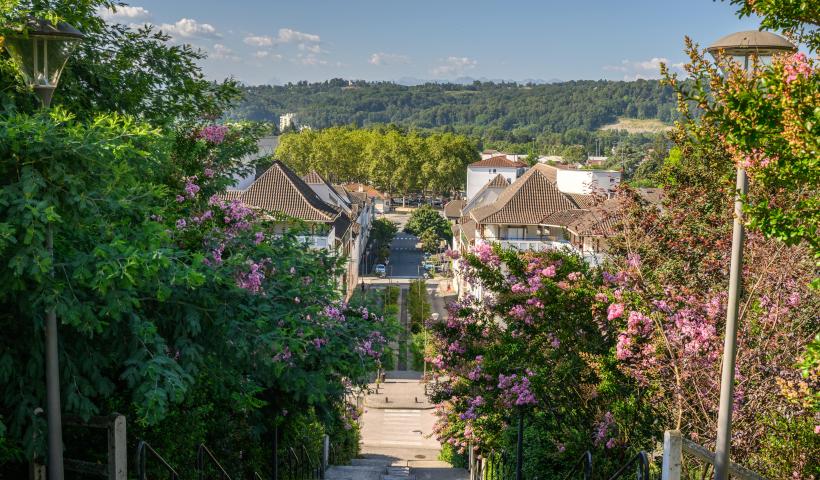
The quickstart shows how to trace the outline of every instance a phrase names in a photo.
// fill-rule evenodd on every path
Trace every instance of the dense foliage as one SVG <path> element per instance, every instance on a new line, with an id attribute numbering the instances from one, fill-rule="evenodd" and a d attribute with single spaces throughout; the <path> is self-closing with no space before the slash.
<path id="1" fill-rule="evenodd" d="M 653 425 L 644 392 L 616 369 L 614 339 L 603 330 L 599 318 L 606 307 L 595 294 L 599 277 L 579 258 L 556 252 L 522 253 L 492 248 L 485 243 L 460 261 L 462 273 L 483 296 L 479 298 L 468 295 L 449 309 L 449 317 L 434 326 L 437 355 L 430 360 L 440 371 L 440 387 L 433 396 L 439 405 L 435 430 L 439 439 L 462 453 L 471 445 L 484 457 L 494 450 L 512 453 L 516 441 L 511 435 L 521 416 L 525 426 L 525 478 L 561 478 L 568 473 L 581 453 L 589 449 L 595 451 L 597 475 L 611 473 L 626 456 L 649 440 Z"/>
<path id="2" fill-rule="evenodd" d="M 350 81 L 335 79 L 319 83 L 302 82 L 280 86 L 243 86 L 244 100 L 233 112 L 236 117 L 252 120 L 277 122 L 280 115 L 293 112 L 301 122 L 315 128 L 345 125 L 366 126 L 391 123 L 402 126 L 429 129 L 442 129 L 492 140 L 526 142 L 543 133 L 563 133 L 573 129 L 590 131 L 614 122 L 620 116 L 669 122 L 676 117 L 675 97 L 671 89 L 649 80 L 623 81 L 576 81 L 548 84 L 529 84 L 478 82 L 468 85 L 431 83 L 415 86 L 404 86 L 388 82 Z"/>
<path id="3" fill-rule="evenodd" d="M 45 456 L 44 311 L 55 305 L 59 324 L 61 394 L 64 414 L 86 417 L 120 412 L 127 416 L 130 447 L 145 437 L 175 465 L 190 468 L 198 443 L 207 443 L 239 478 L 269 471 L 272 427 L 279 425 L 284 448 L 298 443 L 314 444 L 324 431 L 349 450 L 356 447 L 355 413 L 344 399 L 361 388 L 378 365 L 391 326 L 364 306 L 350 307 L 341 302 L 335 279 L 342 261 L 329 252 L 309 250 L 289 234 L 275 235 L 274 221 L 236 201 L 224 201 L 219 194 L 233 177 L 255 167 L 239 161 L 254 151 L 264 129 L 248 123 L 214 124 L 213 119 L 232 96 L 233 85 L 204 82 L 192 49 L 168 45 L 164 38 L 147 29 L 136 32 L 105 24 L 96 16 L 97 8 L 111 3 L 91 0 L 80 2 L 4 2 L 0 8 L 3 25 L 13 25 L 27 13 L 67 19 L 91 36 L 71 63 L 49 112 L 36 112 L 33 95 L 22 88 L 3 88 L 0 131 L 0 329 L 0 476 L 21 477 L 27 461 Z M 0 74 L 4 85 L 21 85 L 9 58 L 0 56 Z M 105 451 L 80 434 L 70 446 L 105 455 Z M 47 229 L 54 231 L 54 257 L 46 246 Z"/>
<path id="4" fill-rule="evenodd" d="M 302 175 L 314 169 L 333 182 L 362 181 L 388 192 L 403 194 L 422 190 L 440 193 L 446 193 L 462 189 L 466 181 L 466 165 L 478 159 L 477 145 L 466 137 L 447 133 L 420 134 L 414 131 L 406 132 L 392 126 L 373 129 L 357 129 L 346 127 L 330 128 L 323 130 L 304 130 L 298 133 L 289 133 L 282 136 L 275 156 Z"/>

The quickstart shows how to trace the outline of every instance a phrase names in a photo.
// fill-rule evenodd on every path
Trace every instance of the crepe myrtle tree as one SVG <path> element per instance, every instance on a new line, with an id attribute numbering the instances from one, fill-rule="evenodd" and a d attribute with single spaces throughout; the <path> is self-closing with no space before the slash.
<path id="1" fill-rule="evenodd" d="M 643 439 L 649 438 L 648 426 L 637 419 L 650 412 L 634 382 L 616 370 L 613 352 L 614 340 L 602 334 L 594 318 L 594 297 L 599 279 L 580 258 L 560 252 L 528 252 L 506 251 L 497 246 L 482 245 L 458 260 L 468 282 L 484 292 L 481 298 L 468 296 L 449 306 L 448 317 L 432 326 L 435 356 L 428 359 L 440 378 L 433 399 L 437 402 L 435 434 L 449 450 L 464 454 L 471 445 L 478 455 L 487 456 L 491 451 L 512 453 L 515 448 L 515 427 L 521 415 L 524 419 L 524 476 L 547 472 L 557 476 L 568 473 L 567 467 L 586 449 L 596 450 L 596 469 L 607 472 Z"/>

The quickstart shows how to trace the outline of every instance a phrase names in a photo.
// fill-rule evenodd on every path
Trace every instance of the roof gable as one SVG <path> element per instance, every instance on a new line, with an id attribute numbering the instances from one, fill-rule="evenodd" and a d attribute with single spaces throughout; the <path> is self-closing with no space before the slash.
<path id="1" fill-rule="evenodd" d="M 273 162 L 270 168 L 257 179 L 244 191 L 239 196 L 239 200 L 250 206 L 269 211 L 281 213 L 294 218 L 315 222 L 331 222 L 337 218 L 339 211 L 320 198 L 301 178 L 279 160 Z"/>
<path id="2" fill-rule="evenodd" d="M 577 209 L 576 205 L 537 169 L 530 169 L 504 190 L 492 204 L 479 207 L 470 211 L 470 216 L 480 223 L 506 223 L 535 225 L 552 213 L 559 211 Z"/>
<path id="3" fill-rule="evenodd" d="M 506 155 L 499 155 L 478 161 L 470 164 L 468 167 L 477 167 L 514 168 L 525 168 L 529 165 L 525 163 L 517 160 L 514 161 L 507 158 Z"/>

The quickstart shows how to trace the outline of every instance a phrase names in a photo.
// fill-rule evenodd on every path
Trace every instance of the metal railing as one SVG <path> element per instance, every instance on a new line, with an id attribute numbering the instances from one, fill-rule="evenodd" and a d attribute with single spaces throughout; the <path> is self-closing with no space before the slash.
<path id="1" fill-rule="evenodd" d="M 196 467 L 197 479 L 200 480 L 207 480 L 215 477 L 207 476 L 206 470 L 206 466 L 210 465 L 212 469 L 216 470 L 219 480 L 232 480 L 232 479 L 212 453 L 204 444 L 200 444 L 197 451 Z"/>
<path id="2" fill-rule="evenodd" d="M 323 475 L 323 468 L 320 461 L 310 454 L 305 444 L 298 447 L 289 447 L 286 452 L 283 468 L 280 472 L 280 478 L 291 480 L 320 480 Z"/>
<path id="3" fill-rule="evenodd" d="M 150 454 L 154 460 L 158 461 L 160 466 L 166 472 L 168 480 L 179 480 L 179 475 L 174 468 L 145 441 L 140 440 L 137 447 L 135 461 L 136 459 L 137 476 L 138 480 L 146 480 L 147 478 L 146 462 L 148 454 Z"/>
<path id="4" fill-rule="evenodd" d="M 636 480 L 649 480 L 649 456 L 645 451 L 641 451 L 634 456 L 626 463 L 614 474 L 608 480 L 615 480 L 630 475 L 630 467 L 635 468 Z"/>
<path id="5" fill-rule="evenodd" d="M 571 478 L 575 478 L 575 474 L 579 472 L 579 467 L 583 467 L 583 480 L 591 480 L 593 471 L 592 455 L 590 451 L 586 451 L 578 460 L 573 466 L 571 471 L 564 478 L 564 480 L 568 480 Z"/>

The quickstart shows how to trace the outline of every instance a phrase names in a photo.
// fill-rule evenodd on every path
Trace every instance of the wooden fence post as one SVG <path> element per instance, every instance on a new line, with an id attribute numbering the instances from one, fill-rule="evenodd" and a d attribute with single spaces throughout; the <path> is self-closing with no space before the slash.
<path id="1" fill-rule="evenodd" d="M 664 435 L 664 449 L 662 467 L 662 480 L 680 480 L 681 476 L 682 446 L 682 441 L 681 432 L 677 430 L 667 430 Z"/>

